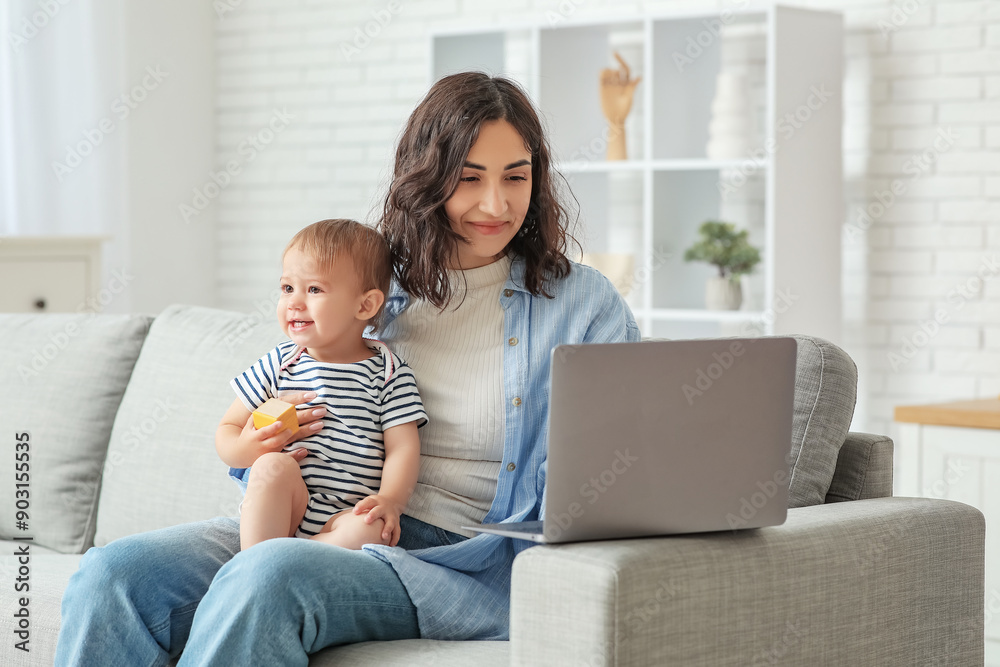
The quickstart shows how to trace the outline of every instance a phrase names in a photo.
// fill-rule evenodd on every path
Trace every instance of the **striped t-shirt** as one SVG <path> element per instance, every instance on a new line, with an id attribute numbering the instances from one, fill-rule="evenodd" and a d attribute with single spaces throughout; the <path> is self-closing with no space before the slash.
<path id="1" fill-rule="evenodd" d="M 341 364 L 318 362 L 291 341 L 283 342 L 230 383 L 248 410 L 253 411 L 268 399 L 286 391 L 315 391 L 319 395 L 305 407 L 325 406 L 327 410 L 321 431 L 285 446 L 285 451 L 306 447 L 310 452 L 299 464 L 309 495 L 308 507 L 297 533 L 299 537 L 317 534 L 332 514 L 353 507 L 360 499 L 379 492 L 384 455 L 383 430 L 415 420 L 421 427 L 427 420 L 412 371 L 381 342 L 365 339 L 374 356 L 359 362 Z M 230 473 L 244 489 L 250 473 L 248 469 L 230 469 Z"/>

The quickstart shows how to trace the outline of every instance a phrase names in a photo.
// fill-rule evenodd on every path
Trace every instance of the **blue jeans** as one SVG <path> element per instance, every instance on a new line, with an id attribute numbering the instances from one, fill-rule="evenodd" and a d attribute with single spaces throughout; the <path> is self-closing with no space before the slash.
<path id="1" fill-rule="evenodd" d="M 330 646 L 361 641 L 419 638 L 416 610 L 392 567 L 372 555 L 299 538 L 271 539 L 241 553 L 237 519 L 220 518 L 133 535 L 88 551 L 70 581 L 62 601 L 62 620 L 55 665 L 162 665 L 184 651 L 179 664 L 307 665 L 309 654 Z M 412 549 L 455 543 L 463 537 L 404 515 L 401 519 L 401 548 Z"/>

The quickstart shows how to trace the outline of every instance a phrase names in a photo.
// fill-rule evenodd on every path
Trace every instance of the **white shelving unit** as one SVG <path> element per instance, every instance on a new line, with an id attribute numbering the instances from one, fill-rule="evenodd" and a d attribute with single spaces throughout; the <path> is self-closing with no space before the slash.
<path id="1" fill-rule="evenodd" d="M 580 225 L 575 234 L 587 252 L 632 254 L 636 269 L 628 299 L 645 336 L 674 338 L 803 333 L 839 342 L 841 325 L 840 253 L 842 214 L 841 145 L 842 20 L 839 14 L 774 5 L 765 9 L 717 14 L 656 15 L 590 22 L 526 23 L 435 33 L 431 39 L 431 80 L 462 70 L 480 70 L 513 78 L 526 88 L 544 117 L 557 165 L 580 205 Z M 754 274 L 744 279 L 744 305 L 740 311 L 704 310 L 705 283 L 715 269 L 704 264 L 683 262 L 683 251 L 695 241 L 699 225 L 707 219 L 724 219 L 748 230 L 763 259 Z M 747 83 L 751 132 L 744 151 L 730 159 L 708 159 L 706 149 L 718 73 L 738 74 Z M 640 81 L 626 128 L 628 161 L 606 162 L 606 122 L 600 110 L 599 70 L 615 65 L 613 51 L 621 53 Z"/>

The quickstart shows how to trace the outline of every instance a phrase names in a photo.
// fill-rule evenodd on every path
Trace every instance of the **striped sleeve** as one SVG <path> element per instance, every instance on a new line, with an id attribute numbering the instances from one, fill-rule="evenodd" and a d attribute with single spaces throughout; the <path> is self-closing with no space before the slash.
<path id="1" fill-rule="evenodd" d="M 253 411 L 268 399 L 277 396 L 277 380 L 282 358 L 282 347 L 280 345 L 253 364 L 250 368 L 234 378 L 230 383 L 237 396 L 248 410 Z"/>
<path id="2" fill-rule="evenodd" d="M 418 427 L 422 426 L 427 423 L 427 417 L 418 391 L 413 373 L 409 366 L 393 354 L 393 360 L 396 365 L 396 370 L 385 385 L 380 397 L 382 430 L 384 431 L 394 426 L 416 421 Z"/>

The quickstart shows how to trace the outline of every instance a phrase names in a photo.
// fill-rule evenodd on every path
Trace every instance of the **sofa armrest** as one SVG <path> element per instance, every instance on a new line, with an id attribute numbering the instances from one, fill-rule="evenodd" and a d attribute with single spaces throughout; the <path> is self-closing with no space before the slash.
<path id="1" fill-rule="evenodd" d="M 883 498 L 791 509 L 783 526 L 745 531 L 535 547 L 522 552 L 514 562 L 511 607 L 511 664 L 635 665 L 887 664 L 983 664 L 984 556 L 985 521 L 980 511 L 960 503 L 933 499 Z"/>
<path id="2" fill-rule="evenodd" d="M 888 497 L 892 496 L 893 474 L 893 442 L 888 436 L 856 432 L 850 432 L 840 450 L 833 479 L 825 499 L 826 503 Z"/>

